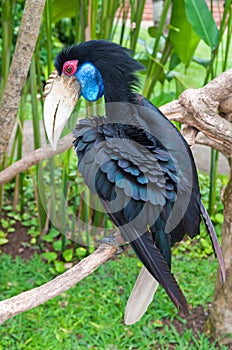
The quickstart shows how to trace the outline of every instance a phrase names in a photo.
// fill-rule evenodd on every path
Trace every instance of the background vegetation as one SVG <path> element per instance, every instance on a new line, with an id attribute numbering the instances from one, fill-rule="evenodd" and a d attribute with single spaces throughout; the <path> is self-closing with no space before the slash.
<path id="1" fill-rule="evenodd" d="M 58 51 L 64 46 L 89 39 L 107 39 L 130 48 L 135 58 L 142 62 L 145 68 L 141 75 L 141 92 L 158 106 L 177 98 L 182 91 L 189 87 L 199 87 L 232 65 L 230 41 L 232 28 L 231 1 L 226 1 L 223 7 L 220 1 L 209 1 L 207 6 L 205 0 L 174 0 L 165 0 L 162 14 L 158 25 L 149 27 L 141 22 L 145 1 L 133 0 L 104 1 L 70 0 L 68 4 L 59 0 L 47 0 L 39 37 L 32 61 L 29 75 L 23 91 L 15 132 L 11 146 L 1 166 L 3 168 L 22 157 L 24 136 L 23 127 L 31 122 L 33 130 L 33 148 L 39 148 L 43 142 L 44 129 L 42 119 L 43 102 L 42 93 L 45 82 L 53 68 L 53 60 Z M 12 263 L 8 256 L 1 256 L 2 273 L 0 277 L 0 285 L 4 286 L 2 298 L 8 297 L 45 281 L 91 252 L 95 243 L 87 226 L 76 226 L 76 216 L 95 226 L 109 228 L 113 226 L 104 215 L 89 208 L 81 195 L 83 191 L 90 201 L 96 200 L 86 192 L 76 166 L 77 161 L 71 149 L 63 154 L 30 169 L 0 189 L 1 214 L 0 231 L 0 246 L 8 243 L 11 235 L 16 234 L 17 221 L 25 227 L 30 238 L 30 245 L 41 257 L 35 256 L 26 266 L 19 258 Z M 162 328 L 162 332 L 153 331 L 163 326 L 162 317 L 175 317 L 176 313 L 161 290 L 153 307 L 156 320 L 146 315 L 142 323 L 129 329 L 120 322 L 128 293 L 120 294 L 120 286 L 128 292 L 133 283 L 138 263 L 134 258 L 121 257 L 101 268 L 98 274 L 91 277 L 79 287 L 37 309 L 8 321 L 0 339 L 0 349 L 8 346 L 17 349 L 44 348 L 48 349 L 60 344 L 60 349 L 71 349 L 75 346 L 108 349 L 138 348 L 143 340 L 145 347 L 172 343 L 181 349 L 191 346 L 198 349 L 214 348 L 206 336 L 199 335 L 191 340 L 193 334 L 187 329 L 183 338 L 172 328 Z M 194 306 L 209 303 L 212 297 L 216 264 L 201 259 L 212 255 L 211 245 L 202 227 L 202 236 L 191 243 L 188 239 L 175 249 L 176 261 L 174 268 L 180 276 L 187 276 L 190 270 L 194 281 L 182 280 L 183 289 Z M 1 74 L 0 99 L 4 90 L 23 12 L 24 1 L 3 0 L 0 10 L 1 21 L 0 32 L 0 68 Z M 228 179 L 217 176 L 217 165 L 218 153 L 212 150 L 210 178 L 200 173 L 201 190 L 219 235 L 223 216 L 223 210 L 220 199 L 220 191 Z M 80 108 L 87 115 L 90 105 L 82 101 Z M 213 15 L 216 10 L 220 12 L 221 22 L 216 24 Z M 102 308 L 92 304 L 99 296 Z M 74 120 L 66 127 L 66 134 L 74 126 Z M 210 276 L 204 294 L 202 291 L 205 281 Z M 90 106 L 98 112 L 100 103 Z M 202 261 L 198 271 L 198 277 L 192 274 Z M 71 211 L 64 210 L 66 201 Z M 9 269 L 12 279 L 9 285 Z M 110 319 L 113 323 L 107 328 Z"/>

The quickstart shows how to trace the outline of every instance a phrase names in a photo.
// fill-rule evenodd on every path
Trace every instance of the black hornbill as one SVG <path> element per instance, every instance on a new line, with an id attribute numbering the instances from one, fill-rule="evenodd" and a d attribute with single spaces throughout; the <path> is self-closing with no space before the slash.
<path id="1" fill-rule="evenodd" d="M 191 238 L 200 233 L 200 220 L 203 218 L 212 241 L 215 253 L 218 259 L 222 280 L 225 281 L 225 270 L 221 250 L 209 216 L 201 200 L 195 163 L 190 149 L 183 137 L 175 127 L 158 109 L 142 96 L 136 93 L 135 89 L 139 82 L 136 73 L 144 67 L 132 58 L 128 50 L 116 44 L 105 41 L 88 41 L 62 50 L 55 59 L 56 72 L 48 82 L 45 92 L 46 96 L 44 110 L 46 131 L 50 142 L 55 148 L 65 124 L 81 95 L 88 101 L 95 101 L 104 96 L 107 116 L 96 116 L 79 120 L 74 132 L 74 145 L 78 158 L 78 168 L 91 191 L 99 196 L 104 207 L 114 224 L 119 227 L 123 237 L 131 246 L 148 271 L 165 289 L 175 306 L 186 313 L 188 309 L 186 300 L 171 271 L 171 246 L 183 238 L 187 233 Z"/>

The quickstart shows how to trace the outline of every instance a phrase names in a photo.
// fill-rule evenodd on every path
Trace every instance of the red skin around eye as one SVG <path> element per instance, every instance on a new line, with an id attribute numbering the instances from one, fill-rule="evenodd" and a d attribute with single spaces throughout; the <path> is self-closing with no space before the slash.
<path id="1" fill-rule="evenodd" d="M 78 62 L 78 60 L 69 60 L 71 61 L 66 61 L 63 66 L 62 73 L 63 73 L 68 76 L 71 76 L 75 74 L 77 70 Z"/>

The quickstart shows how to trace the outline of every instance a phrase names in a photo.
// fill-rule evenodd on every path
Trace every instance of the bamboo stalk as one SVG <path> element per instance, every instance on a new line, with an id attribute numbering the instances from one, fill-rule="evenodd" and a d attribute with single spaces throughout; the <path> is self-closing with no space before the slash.
<path id="1" fill-rule="evenodd" d="M 159 25 L 157 29 L 156 39 L 154 44 L 152 56 L 153 58 L 154 59 L 150 60 L 147 72 L 146 79 L 143 91 L 144 96 L 148 98 L 150 97 L 152 92 L 154 88 L 155 81 L 153 78 L 155 74 L 156 64 L 154 60 L 155 58 L 156 60 L 159 49 L 160 42 L 164 29 L 165 23 L 169 9 L 171 4 L 171 0 L 165 0 L 163 9 Z"/>

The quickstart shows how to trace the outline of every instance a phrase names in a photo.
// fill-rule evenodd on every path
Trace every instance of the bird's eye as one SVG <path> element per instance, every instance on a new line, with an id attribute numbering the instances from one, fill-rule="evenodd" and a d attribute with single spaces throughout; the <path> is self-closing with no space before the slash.
<path id="1" fill-rule="evenodd" d="M 64 63 L 62 71 L 65 75 L 70 76 L 74 75 L 76 73 L 78 64 L 78 60 L 71 60 L 73 61 L 68 61 Z"/>

